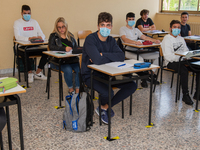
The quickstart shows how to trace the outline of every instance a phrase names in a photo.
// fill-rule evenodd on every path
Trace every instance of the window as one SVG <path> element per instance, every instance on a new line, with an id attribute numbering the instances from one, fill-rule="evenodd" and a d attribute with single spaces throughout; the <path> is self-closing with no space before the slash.
<path id="1" fill-rule="evenodd" d="M 162 0 L 162 11 L 165 12 L 171 12 L 186 11 L 190 11 L 195 13 L 199 12 L 200 14 L 200 0 Z"/>

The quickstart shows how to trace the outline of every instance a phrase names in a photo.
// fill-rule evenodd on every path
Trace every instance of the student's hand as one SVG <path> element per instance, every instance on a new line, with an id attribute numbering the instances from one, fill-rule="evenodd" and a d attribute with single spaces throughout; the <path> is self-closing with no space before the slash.
<path id="1" fill-rule="evenodd" d="M 41 36 L 38 36 L 36 37 L 43 40 Z"/>
<path id="2" fill-rule="evenodd" d="M 68 51 L 72 50 L 72 47 L 67 47 L 65 48 L 66 52 L 70 52 Z"/>
<path id="3" fill-rule="evenodd" d="M 160 44 L 160 40 L 155 40 L 154 43 L 159 44 Z"/>
<path id="4" fill-rule="evenodd" d="M 32 39 L 38 38 L 35 36 L 32 37 L 29 37 L 28 41 L 29 40 L 30 41 Z"/>
<path id="5" fill-rule="evenodd" d="M 137 45 L 141 45 L 143 44 L 139 41 L 136 41 L 135 44 Z"/>
<path id="6" fill-rule="evenodd" d="M 102 55 L 104 54 L 100 53 L 101 56 L 104 56 Z"/>
<path id="7" fill-rule="evenodd" d="M 90 58 L 89 60 L 92 62 L 92 60 Z"/>

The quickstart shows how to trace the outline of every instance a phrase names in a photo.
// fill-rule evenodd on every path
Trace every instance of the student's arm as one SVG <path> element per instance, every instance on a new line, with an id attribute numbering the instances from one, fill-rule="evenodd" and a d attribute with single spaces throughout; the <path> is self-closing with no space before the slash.
<path id="1" fill-rule="evenodd" d="M 45 36 L 42 31 L 38 23 L 39 22 L 36 22 L 37 30 L 37 38 L 40 38 L 44 40 L 45 38 Z"/>
<path id="2" fill-rule="evenodd" d="M 55 39 L 56 41 L 55 34 L 56 33 L 52 33 L 49 38 L 49 40 L 48 45 L 50 50 L 55 51 L 66 51 L 65 47 L 64 46 L 58 47 L 60 46 L 57 46 Z"/>
<path id="3" fill-rule="evenodd" d="M 85 41 L 84 46 L 85 51 L 89 57 L 91 61 L 95 64 L 99 65 L 107 63 L 114 61 L 120 61 L 123 55 L 124 58 L 124 56 L 123 52 L 119 49 L 119 52 L 117 49 L 115 54 L 115 52 L 105 53 L 103 51 L 101 55 L 100 53 L 102 52 L 99 52 L 98 47 L 97 49 L 98 44 L 96 40 L 93 36 L 88 36 Z"/>
<path id="4" fill-rule="evenodd" d="M 190 30 L 189 32 L 188 30 L 188 36 L 191 36 L 192 35 Z"/>
<path id="5" fill-rule="evenodd" d="M 158 40 L 148 37 L 144 35 L 143 34 L 140 38 L 144 40 L 147 40 L 155 43 L 158 44 L 160 43 L 160 40 Z"/>
<path id="6" fill-rule="evenodd" d="M 21 36 L 20 29 L 19 30 L 20 26 L 20 25 L 18 21 L 15 21 L 14 24 L 13 29 L 14 27 L 14 35 L 16 40 L 27 41 L 29 41 L 29 37 L 27 37 Z"/>

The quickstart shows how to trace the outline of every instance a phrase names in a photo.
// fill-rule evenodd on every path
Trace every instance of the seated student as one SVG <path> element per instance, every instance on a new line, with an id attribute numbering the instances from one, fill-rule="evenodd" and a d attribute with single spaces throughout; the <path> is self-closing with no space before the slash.
<path id="1" fill-rule="evenodd" d="M 54 29 L 49 38 L 49 43 L 48 45 L 50 50 L 55 51 L 60 51 L 69 52 L 73 49 L 77 48 L 77 44 L 75 39 L 74 38 L 73 34 L 69 32 L 67 23 L 63 17 L 59 17 L 55 22 Z M 80 86 L 79 79 L 79 61 L 78 57 L 71 57 L 63 60 L 63 64 L 61 65 L 61 69 L 64 73 L 64 77 L 69 89 L 69 94 L 78 93 L 79 93 L 79 84 Z M 75 83 L 76 85 L 75 90 L 74 92 L 73 85 L 73 74 L 72 70 L 74 70 L 76 74 L 75 77 Z M 51 64 L 51 67 L 54 68 L 59 69 L 57 65 L 56 67 L 54 64 Z"/>
<path id="2" fill-rule="evenodd" d="M 27 5 L 23 5 L 22 8 L 21 12 L 22 18 L 19 19 L 14 22 L 14 33 L 16 40 L 26 41 L 30 41 L 32 39 L 36 38 L 45 39 L 45 36 L 42 31 L 37 21 L 33 19 L 31 19 L 31 10 L 29 6 Z M 34 79 L 46 80 L 47 78 L 48 77 L 44 76 L 42 72 L 41 72 L 45 65 L 47 61 L 48 56 L 41 53 L 43 52 L 32 52 L 34 53 L 29 53 L 27 54 L 28 74 L 28 82 L 31 83 L 35 80 Z M 35 74 L 34 75 L 31 69 L 31 64 L 29 60 L 29 55 L 40 55 L 42 56 L 40 60 L 40 62 Z M 25 64 L 24 52 L 20 51 L 18 53 L 22 58 L 23 63 Z"/>
<path id="3" fill-rule="evenodd" d="M 134 28 L 133 26 L 135 23 L 135 14 L 131 12 L 128 12 L 126 16 L 126 26 L 121 27 L 120 30 L 120 36 L 123 44 L 124 43 L 129 43 L 138 45 L 142 45 L 142 43 L 137 39 L 139 38 L 143 40 L 148 40 L 158 44 L 161 41 L 154 39 L 153 39 L 142 34 L 142 33 L 138 28 Z M 152 59 L 154 60 L 153 64 L 158 65 L 159 65 L 158 62 L 159 52 L 153 52 L 149 53 L 144 53 L 139 55 L 139 59 L 140 61 L 144 61 L 144 59 Z M 131 59 L 137 59 L 137 54 L 130 52 L 126 51 L 125 54 L 126 58 Z M 143 88 L 144 87 L 148 87 L 146 80 L 143 79 L 141 84 Z M 136 48 L 132 48 L 134 47 L 127 46 L 126 49 L 129 50 L 139 50 Z M 155 83 L 159 84 L 159 82 L 154 79 L 154 83 Z M 153 76 L 156 77 L 156 75 Z"/>
<path id="4" fill-rule="evenodd" d="M 183 37 L 187 36 L 191 36 L 192 35 L 191 32 L 190 26 L 191 25 L 187 24 L 188 18 L 189 20 L 189 16 L 188 12 L 182 12 L 181 15 L 180 19 L 181 17 L 181 30 L 180 35 Z M 186 43 L 188 47 L 189 50 L 194 50 L 195 48 L 195 44 L 194 43 L 190 41 L 186 41 Z"/>
<path id="5" fill-rule="evenodd" d="M 170 34 L 166 35 L 163 40 L 161 45 L 167 68 L 172 69 L 178 72 L 178 70 L 179 60 L 180 56 L 175 55 L 175 52 L 181 52 L 188 51 L 185 41 L 183 37 L 179 36 L 181 27 L 181 25 L 180 21 L 176 20 L 172 20 L 170 24 Z M 189 95 L 188 86 L 188 68 L 184 65 L 187 64 L 186 61 L 181 61 L 180 75 L 180 79 L 182 87 L 183 98 L 182 99 L 186 104 L 191 105 L 193 104 L 193 102 L 190 97 Z M 196 86 L 197 84 L 198 86 L 199 82 L 198 80 L 199 78 L 199 73 L 197 73 L 196 76 Z M 195 94 L 193 98 L 196 99 L 197 95 L 195 91 Z M 197 90 L 197 85 L 195 89 Z"/>
<path id="6" fill-rule="evenodd" d="M 88 87 L 90 87 L 90 81 L 91 83 L 90 74 L 91 70 L 87 66 L 91 64 L 97 64 L 97 65 L 118 61 L 124 61 L 125 57 L 123 52 L 119 47 L 116 42 L 115 39 L 110 36 L 109 35 L 112 28 L 112 17 L 111 13 L 103 12 L 98 15 L 98 31 L 95 32 L 87 36 L 87 37 L 84 44 L 82 57 L 82 61 L 81 72 L 83 80 Z M 102 114 L 101 119 L 104 123 L 108 124 L 108 102 L 109 98 L 108 91 L 108 85 L 104 83 L 98 81 L 94 79 L 94 85 L 93 83 L 94 90 L 95 90 L 100 94 L 99 99 L 101 102 L 101 110 Z M 111 107 L 112 107 L 129 96 L 134 93 L 137 88 L 137 86 L 135 82 L 130 82 L 126 83 L 120 84 L 114 86 L 120 88 L 120 89 L 114 96 L 114 92 L 112 90 L 112 94 Z M 109 77 L 104 74 L 95 71 L 95 75 L 101 77 L 99 78 L 109 79 L 107 78 Z M 96 112 L 99 116 L 99 107 L 97 107 Z M 111 111 L 111 117 L 115 116 L 114 115 L 114 113 L 112 109 Z"/>
<path id="7" fill-rule="evenodd" d="M 137 20 L 135 28 L 137 28 L 142 32 L 153 30 L 156 30 L 156 26 L 155 25 L 151 19 L 152 18 L 148 18 L 149 12 L 149 10 L 143 9 L 140 13 L 141 18 L 140 18 Z"/>

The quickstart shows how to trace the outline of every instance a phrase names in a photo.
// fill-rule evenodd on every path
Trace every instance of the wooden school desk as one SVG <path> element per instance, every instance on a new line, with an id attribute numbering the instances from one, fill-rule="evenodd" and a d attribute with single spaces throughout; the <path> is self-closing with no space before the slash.
<path id="1" fill-rule="evenodd" d="M 184 37 L 185 40 L 192 41 L 195 43 L 195 49 L 197 49 L 197 43 L 200 42 L 200 36 L 196 35 L 191 35 L 193 36 L 188 36 Z"/>
<path id="2" fill-rule="evenodd" d="M 121 69 L 122 68 L 113 67 L 105 64 L 101 65 L 97 65 L 93 64 L 94 65 L 88 65 L 88 69 L 89 67 L 91 70 L 91 91 L 93 91 L 93 81 L 94 79 L 107 84 L 109 85 L 109 97 L 108 120 L 109 118 L 108 125 L 108 135 L 107 140 L 111 141 L 111 122 L 110 124 L 111 118 L 110 114 L 111 110 L 111 86 L 115 84 L 124 83 L 132 81 L 141 78 L 137 76 L 138 77 L 133 76 L 132 78 L 124 79 L 120 80 L 112 81 L 112 78 L 116 76 L 130 74 L 143 71 L 151 71 L 151 79 L 154 79 L 152 78 L 153 74 L 152 69 L 156 69 L 160 67 L 152 64 L 149 68 L 135 69 L 133 67 Z M 153 80 L 151 80 L 150 90 L 149 105 L 149 116 L 148 125 L 152 126 L 151 119 L 152 99 L 152 88 Z M 98 77 L 93 74 L 93 71 L 97 71 L 109 76 L 109 80 L 106 80 Z M 124 62 L 128 64 L 133 64 L 141 62 L 133 59 L 129 60 L 125 60 Z M 91 92 L 91 97 L 93 97 L 93 92 Z"/>
<path id="3" fill-rule="evenodd" d="M 19 58 L 18 51 L 23 51 L 24 53 L 25 61 L 25 65 L 24 69 L 25 73 L 26 86 L 27 88 L 29 87 L 28 80 L 28 69 L 27 62 L 28 64 L 27 59 L 27 53 L 31 52 L 46 51 L 47 49 L 47 47 L 39 47 L 42 45 L 46 45 L 48 44 L 48 40 L 44 40 L 44 42 L 42 43 L 32 43 L 29 41 L 21 41 L 17 40 L 13 42 L 16 44 L 17 50 L 17 60 L 19 61 Z M 18 68 L 19 83 L 21 81 L 20 78 L 20 72 Z M 29 47 L 31 46 L 39 46 L 37 47 Z M 23 47 L 18 47 L 21 46 Z M 18 63 L 19 66 L 19 62 Z"/>
<path id="4" fill-rule="evenodd" d="M 152 37 L 156 35 L 159 37 L 162 37 L 166 35 L 167 34 L 169 34 L 169 32 L 165 32 L 167 31 L 163 32 L 158 30 L 149 30 L 151 31 L 147 31 L 143 32 L 143 34 L 148 35 Z"/>
<path id="5" fill-rule="evenodd" d="M 43 53 L 49 56 L 49 59 L 48 59 L 50 62 L 50 57 L 53 57 L 58 59 L 59 66 L 58 64 L 59 70 L 59 107 L 61 107 L 61 100 L 63 99 L 62 90 L 61 92 L 62 86 L 62 80 L 61 69 L 61 65 L 62 59 L 70 57 L 73 57 L 83 55 L 81 54 L 72 54 L 68 53 L 64 54 L 58 54 L 59 51 L 44 51 Z M 47 81 L 47 86 L 49 85 L 49 81 Z M 48 70 L 48 77 L 49 75 L 49 71 L 50 67 Z M 61 52 L 63 52 L 62 50 Z M 48 88 L 47 90 L 49 90 Z M 49 95 L 48 96 L 49 98 Z"/>
<path id="6" fill-rule="evenodd" d="M 12 145 L 11 134 L 10 121 L 9 110 L 9 106 L 12 105 L 17 104 L 18 108 L 18 114 L 19 126 L 20 140 L 21 150 L 24 150 L 23 132 L 22 118 L 21 107 L 21 103 L 20 98 L 17 94 L 16 96 L 15 94 L 25 93 L 27 91 L 19 85 L 17 85 L 17 86 L 11 89 L 5 91 L 5 93 L 1 92 L 0 93 L 0 97 L 5 96 L 5 97 L 8 96 L 14 95 L 14 96 L 15 99 L 8 101 L 0 103 L 0 107 L 6 107 L 7 126 L 8 136 L 9 149 L 13 150 L 12 149 Z M 1 137 L 0 144 L 3 149 L 2 135 L 1 131 L 0 133 L 0 139 Z M 0 80 L 2 79 L 4 78 L 0 78 Z"/>

